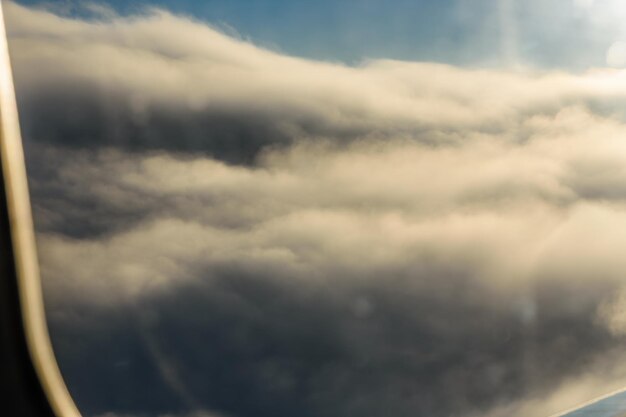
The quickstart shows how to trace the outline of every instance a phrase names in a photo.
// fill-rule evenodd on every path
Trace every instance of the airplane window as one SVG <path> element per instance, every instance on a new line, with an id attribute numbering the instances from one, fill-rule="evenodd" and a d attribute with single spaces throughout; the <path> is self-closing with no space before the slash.
<path id="1" fill-rule="evenodd" d="M 620 0 L 317 0 L 136 0 L 60 1 L 19 0 L 3 2 L 32 200 L 47 318 L 59 366 L 75 402 L 85 417 L 550 417 L 617 417 L 626 413 L 626 39 L 626 6 Z"/>

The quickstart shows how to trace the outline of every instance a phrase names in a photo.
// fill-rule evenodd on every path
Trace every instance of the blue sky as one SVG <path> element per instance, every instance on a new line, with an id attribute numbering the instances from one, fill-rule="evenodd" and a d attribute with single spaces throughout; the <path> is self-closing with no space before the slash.
<path id="1" fill-rule="evenodd" d="M 370 0 L 348 1 L 319 0 L 314 2 L 306 0 L 175 0 L 100 0 L 99 4 L 105 4 L 123 14 L 136 12 L 146 5 L 158 6 L 224 27 L 229 27 L 258 44 L 290 54 L 318 59 L 355 63 L 368 58 L 391 58 L 405 60 L 433 61 L 475 66 L 494 66 L 521 65 L 533 67 L 580 69 L 604 65 L 607 50 L 613 42 L 622 40 L 621 11 L 615 11 L 616 0 L 551 0 L 547 1 L 485 0 Z M 21 0 L 23 4 L 40 4 L 41 0 Z M 77 1 L 67 1 L 63 4 L 81 4 Z"/>

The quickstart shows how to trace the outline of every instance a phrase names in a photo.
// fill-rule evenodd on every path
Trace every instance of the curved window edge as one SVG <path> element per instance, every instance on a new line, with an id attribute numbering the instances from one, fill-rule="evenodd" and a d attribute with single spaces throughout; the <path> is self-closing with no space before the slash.
<path id="1" fill-rule="evenodd" d="M 52 411 L 58 417 L 81 417 L 63 379 L 55 357 L 50 339 L 46 320 L 37 254 L 25 163 L 9 54 L 3 10 L 4 2 L 0 2 L 0 154 L 5 195 L 8 232 L 8 240 L 13 250 L 3 250 L 4 256 L 12 256 L 12 267 L 17 285 L 19 311 L 24 339 L 32 367 Z M 12 279 L 6 275 L 5 280 Z"/>

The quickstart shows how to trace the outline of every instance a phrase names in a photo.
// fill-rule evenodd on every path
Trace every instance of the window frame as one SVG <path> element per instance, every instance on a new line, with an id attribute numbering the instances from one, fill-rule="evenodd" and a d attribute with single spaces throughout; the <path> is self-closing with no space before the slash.
<path id="1" fill-rule="evenodd" d="M 0 307 L 0 395 L 4 413 L 24 417 L 77 417 L 81 416 L 64 382 L 55 357 L 49 336 L 43 300 L 32 215 L 24 157 L 3 12 L 4 2 L 0 1 L 0 224 Z"/>

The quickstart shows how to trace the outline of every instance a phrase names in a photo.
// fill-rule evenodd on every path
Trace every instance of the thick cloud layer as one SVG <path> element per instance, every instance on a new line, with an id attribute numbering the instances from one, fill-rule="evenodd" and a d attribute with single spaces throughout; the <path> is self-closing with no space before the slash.
<path id="1" fill-rule="evenodd" d="M 8 4 L 11 44 L 27 147 L 49 317 L 62 370 L 77 401 L 87 415 L 334 417 L 355 416 L 545 416 L 625 385 L 624 247 L 626 243 L 626 127 L 620 106 L 626 97 L 626 75 L 602 69 L 585 74 L 527 74 L 463 69 L 434 64 L 375 61 L 354 67 L 289 58 L 219 33 L 206 25 L 159 11 L 136 17 L 81 21 Z"/>
<path id="2" fill-rule="evenodd" d="M 57 337 L 70 341 L 96 332 L 80 349 L 59 349 L 62 360 L 80 388 L 88 388 L 83 363 L 91 363 L 111 386 L 120 375 L 105 371 L 117 361 L 131 367 L 134 375 L 118 393 L 120 407 L 140 410 L 156 383 L 149 383 L 164 370 L 146 368 L 146 336 L 175 365 L 176 380 L 186 381 L 167 405 L 175 409 L 186 404 L 212 406 L 235 415 L 291 415 L 295 413 L 315 415 L 386 415 L 391 408 L 397 416 L 483 413 L 494 405 L 547 394 L 563 383 L 605 374 L 621 354 L 623 344 L 619 292 L 622 286 L 624 232 L 615 226 L 626 222 L 621 204 L 577 196 L 572 187 L 576 177 L 564 161 L 545 168 L 527 152 L 502 161 L 504 150 L 490 146 L 444 149 L 395 143 L 382 146 L 365 144 L 338 151 L 305 148 L 270 156 L 259 168 L 240 168 L 205 159 L 176 159 L 163 155 L 136 158 L 113 152 L 84 164 L 75 156 L 58 174 L 76 188 L 67 195 L 86 195 L 105 206 L 103 216 L 116 218 L 106 227 L 107 233 L 71 238 L 61 222 L 40 237 L 47 294 L 53 321 L 62 329 Z M 514 183 L 504 175 L 522 162 L 537 173 Z M 97 398 L 102 378 L 89 395 L 91 407 L 106 410 L 109 398 Z M 434 166 L 417 163 L 421 157 L 436 163 L 443 172 L 458 172 L 434 184 Z M 101 343 L 125 340 L 125 344 L 103 358 Z M 106 200 L 144 215 L 107 212 Z M 510 186 L 482 181 L 495 169 Z M 158 400 L 164 402 L 172 388 L 166 383 Z M 618 374 L 607 383 L 619 383 L 622 370 L 610 368 Z M 385 171 L 371 170 L 378 164 L 391 168 Z M 80 201 L 73 201 L 74 211 L 81 210 Z M 463 162 L 475 172 L 463 172 Z M 386 183 L 398 177 L 393 188 Z"/>
<path id="3" fill-rule="evenodd" d="M 226 36 L 204 25 L 158 11 L 152 11 L 146 16 L 91 22 L 71 20 L 13 5 L 9 7 L 9 31 L 25 135 L 34 140 L 72 147 L 122 147 L 133 150 L 199 151 L 226 161 L 250 163 L 265 146 L 289 144 L 307 137 L 326 136 L 337 142 L 348 142 L 371 136 L 396 138 L 400 136 L 427 143 L 468 140 L 467 133 L 502 132 L 537 114 L 555 115 L 565 104 L 594 107 L 606 114 L 623 113 L 626 82 L 623 76 L 607 77 L 603 72 L 582 78 L 558 73 L 533 76 L 523 76 L 488 70 L 465 70 L 437 64 L 384 61 L 365 62 L 357 68 L 328 63 L 302 60 L 259 49 L 247 42 Z M 517 140 L 526 139 L 522 130 Z"/>

